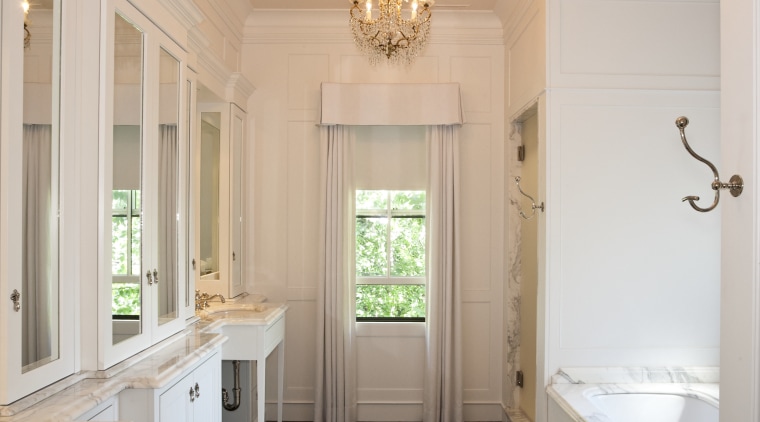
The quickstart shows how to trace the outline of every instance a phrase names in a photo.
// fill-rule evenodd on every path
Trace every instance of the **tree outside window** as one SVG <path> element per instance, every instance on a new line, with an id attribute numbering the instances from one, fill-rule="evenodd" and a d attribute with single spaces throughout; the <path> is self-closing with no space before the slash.
<path id="1" fill-rule="evenodd" d="M 114 281 L 112 285 L 112 315 L 140 315 L 140 277 L 141 215 L 140 190 L 114 190 L 112 200 L 112 273 Z"/>
<path id="2" fill-rule="evenodd" d="M 356 195 L 356 313 L 357 321 L 423 321 L 425 316 L 425 278 L 426 274 L 425 253 L 425 191 L 418 191 L 357 190 Z"/>

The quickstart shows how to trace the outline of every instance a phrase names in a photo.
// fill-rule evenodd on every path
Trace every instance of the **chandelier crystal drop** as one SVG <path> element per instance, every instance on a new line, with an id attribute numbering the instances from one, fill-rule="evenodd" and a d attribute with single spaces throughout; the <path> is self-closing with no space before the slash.
<path id="1" fill-rule="evenodd" d="M 372 12 L 372 0 L 349 0 L 353 5 L 350 10 L 350 25 L 356 45 L 363 52 L 369 56 L 370 63 L 374 65 L 385 59 L 390 63 L 409 65 L 420 55 L 427 41 L 431 22 L 431 10 L 434 0 L 378 0 L 379 17 L 373 19 Z M 402 10 L 402 3 L 409 3 L 408 10 Z"/>

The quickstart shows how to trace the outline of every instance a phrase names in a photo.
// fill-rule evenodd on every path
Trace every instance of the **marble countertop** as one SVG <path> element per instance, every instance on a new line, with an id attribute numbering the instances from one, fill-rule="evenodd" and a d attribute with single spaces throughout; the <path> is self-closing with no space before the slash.
<path id="1" fill-rule="evenodd" d="M 680 395 L 700 399 L 717 407 L 719 403 L 719 368 L 692 367 L 694 368 L 676 367 L 650 368 L 637 367 L 635 368 L 562 368 L 552 378 L 552 382 L 547 388 L 547 394 L 575 421 L 605 421 L 609 420 L 591 400 L 593 396 L 601 394 L 647 393 Z"/>
<path id="2" fill-rule="evenodd" d="M 0 422 L 33 421 L 42 422 L 71 421 L 126 389 L 135 388 L 160 388 L 168 385 L 171 381 L 221 347 L 228 338 L 214 331 L 224 325 L 261 325 L 268 324 L 282 317 L 288 307 L 284 304 L 265 303 L 259 295 L 250 295 L 245 298 L 223 304 L 214 301 L 212 308 L 199 312 L 197 317 L 190 321 L 185 330 L 103 371 L 85 371 L 70 376 L 7 406 L 0 406 Z"/>

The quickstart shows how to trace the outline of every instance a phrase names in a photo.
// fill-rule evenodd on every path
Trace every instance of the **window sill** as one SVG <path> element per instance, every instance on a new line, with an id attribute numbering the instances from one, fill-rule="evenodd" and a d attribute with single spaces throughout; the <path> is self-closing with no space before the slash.
<path id="1" fill-rule="evenodd" d="M 356 337 L 425 337 L 425 330 L 426 326 L 425 322 L 356 322 Z"/>

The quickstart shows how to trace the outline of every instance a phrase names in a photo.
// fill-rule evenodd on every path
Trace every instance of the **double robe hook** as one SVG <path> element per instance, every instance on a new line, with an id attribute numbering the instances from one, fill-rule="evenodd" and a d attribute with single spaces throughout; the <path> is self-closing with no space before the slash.
<path id="1" fill-rule="evenodd" d="M 530 199 L 532 212 L 530 216 L 527 216 L 518 205 L 519 214 L 523 219 L 528 220 L 532 219 L 536 213 L 536 209 L 540 209 L 543 213 L 544 209 L 544 204 L 542 201 L 540 205 L 536 205 L 535 200 L 531 196 L 527 194 L 521 189 L 520 184 L 521 177 L 517 175 L 514 179 L 517 187 L 520 193 L 529 199 Z"/>
<path id="2" fill-rule="evenodd" d="M 720 197 L 720 190 L 724 189 L 728 189 L 732 196 L 737 197 L 742 193 L 744 184 L 742 177 L 738 175 L 733 175 L 730 179 L 728 184 L 720 181 L 718 170 L 712 163 L 695 153 L 688 144 L 685 134 L 685 128 L 689 122 L 688 118 L 682 116 L 677 118 L 675 124 L 679 130 L 681 139 L 686 150 L 697 160 L 704 163 L 712 170 L 714 177 L 711 187 L 715 192 L 714 200 L 712 205 L 706 208 L 699 207 L 695 202 L 699 200 L 700 196 L 685 196 L 681 201 L 688 201 L 692 208 L 700 212 L 708 212 L 714 209 L 718 204 Z"/>

